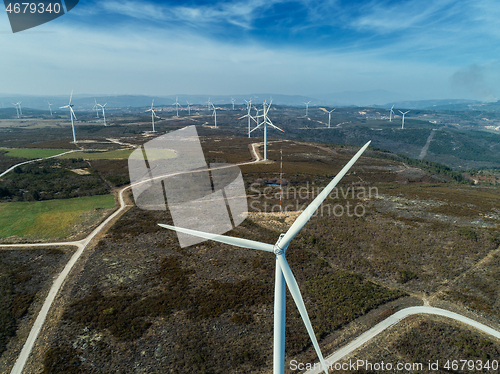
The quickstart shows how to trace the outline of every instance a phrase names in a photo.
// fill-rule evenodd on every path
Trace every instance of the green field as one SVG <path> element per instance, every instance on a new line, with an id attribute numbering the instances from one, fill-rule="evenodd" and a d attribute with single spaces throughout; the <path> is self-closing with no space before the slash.
<path id="1" fill-rule="evenodd" d="M 7 156 L 31 159 L 44 158 L 53 156 L 69 151 L 62 149 L 46 149 L 28 148 L 6 149 L 0 148 L 0 152 L 7 152 L 5 155 Z"/>
<path id="2" fill-rule="evenodd" d="M 31 202 L 18 202 L 4 203 L 0 204 L 0 238 L 4 238 L 12 236 L 37 238 L 46 239 L 60 239 L 76 233 L 81 230 L 83 230 L 102 219 L 106 212 L 105 210 L 114 208 L 115 204 L 113 195 L 101 195 L 97 196 L 84 197 L 69 199 L 54 200 Z"/>
<path id="3" fill-rule="evenodd" d="M 134 150 L 130 149 L 125 150 L 119 150 L 100 152 L 74 152 L 60 157 L 63 158 L 80 158 L 89 160 L 100 159 L 128 159 L 131 154 Z M 169 150 L 157 150 L 149 157 L 158 158 L 162 158 L 167 159 L 176 157 L 174 152 Z"/>

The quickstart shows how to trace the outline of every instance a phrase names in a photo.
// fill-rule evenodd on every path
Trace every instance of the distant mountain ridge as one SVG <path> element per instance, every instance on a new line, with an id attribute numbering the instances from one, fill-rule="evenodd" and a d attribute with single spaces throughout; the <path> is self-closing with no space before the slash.
<path id="1" fill-rule="evenodd" d="M 299 106 L 305 106 L 305 102 L 310 102 L 309 107 L 320 106 L 334 107 L 359 106 L 366 106 L 382 108 L 389 108 L 393 105 L 398 108 L 417 109 L 452 110 L 458 111 L 469 110 L 481 110 L 496 111 L 500 110 L 500 102 L 494 103 L 484 103 L 479 101 L 462 99 L 412 100 L 400 100 L 407 95 L 384 90 L 373 90 L 369 91 L 348 91 L 337 93 L 316 94 L 308 96 L 304 95 L 292 95 L 265 93 L 254 93 L 242 95 L 190 95 L 186 94 L 158 96 L 150 95 L 107 95 L 73 94 L 73 103 L 77 110 L 90 110 L 95 104 L 95 100 L 101 104 L 107 103 L 107 108 L 132 108 L 149 107 L 153 99 L 156 107 L 173 105 L 177 96 L 179 104 L 185 107 L 188 103 L 198 105 L 206 105 L 208 100 L 215 105 L 231 105 L 231 99 L 235 100 L 235 105 L 245 104 L 245 100 L 252 100 L 252 104 L 261 104 L 264 99 L 268 102 L 272 99 L 274 105 Z M 52 110 L 56 110 L 61 106 L 67 105 L 69 100 L 69 94 L 65 95 L 40 96 L 30 95 L 16 95 L 0 94 L 0 108 L 14 108 L 13 103 L 21 101 L 24 108 L 48 110 L 48 100 L 52 105 Z"/>

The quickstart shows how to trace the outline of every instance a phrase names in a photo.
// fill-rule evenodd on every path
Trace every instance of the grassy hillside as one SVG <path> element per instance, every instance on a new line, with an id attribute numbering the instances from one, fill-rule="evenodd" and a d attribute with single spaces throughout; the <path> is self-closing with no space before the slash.
<path id="1" fill-rule="evenodd" d="M 33 159 L 50 157 L 59 154 L 66 152 L 68 150 L 60 149 L 35 149 L 31 148 L 13 149 L 0 149 L 0 154 L 5 152 L 5 156 L 29 159 Z"/>
<path id="2" fill-rule="evenodd" d="M 114 208 L 114 195 L 102 195 L 100 196 L 95 196 L 61 200 L 57 200 L 30 202 L 22 202 L 4 203 L 0 204 L 0 238 L 6 238 L 11 236 L 35 238 L 38 239 L 61 239 L 93 225 L 100 220 L 108 210 Z"/>

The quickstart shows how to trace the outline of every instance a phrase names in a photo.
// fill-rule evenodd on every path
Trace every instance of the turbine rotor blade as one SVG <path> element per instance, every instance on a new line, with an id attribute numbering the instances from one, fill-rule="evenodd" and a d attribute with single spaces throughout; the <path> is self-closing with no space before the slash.
<path id="1" fill-rule="evenodd" d="M 72 98 L 73 92 L 73 91 L 72 89 L 70 96 L 69 105 L 71 105 Z"/>
<path id="2" fill-rule="evenodd" d="M 260 124 L 250 131 L 250 133 L 257 129 L 263 125 L 263 123 Z"/>
<path id="3" fill-rule="evenodd" d="M 283 130 L 271 123 L 268 124 L 270 125 L 276 129 L 284 133 L 286 131 Z"/>
<path id="4" fill-rule="evenodd" d="M 366 149 L 372 141 L 369 141 L 363 146 L 341 170 L 336 176 L 314 200 L 309 205 L 295 221 L 281 240 L 280 243 L 284 243 L 282 249 L 286 249 L 289 243 L 309 220 L 314 213 L 324 200 L 352 166 Z"/>
<path id="5" fill-rule="evenodd" d="M 75 120 L 77 119 L 73 109 L 71 108 L 73 107 L 70 107 L 70 111 Z"/>
<path id="6" fill-rule="evenodd" d="M 203 232 L 164 224 L 157 224 L 160 226 L 168 229 L 187 234 L 211 240 L 240 247 L 242 248 L 253 249 L 270 252 L 274 253 L 274 246 L 270 244 L 255 241 L 236 237 L 227 236 L 216 234 Z"/>
<path id="7" fill-rule="evenodd" d="M 289 290 L 293 298 L 301 316 L 314 347 L 320 361 L 326 374 L 328 374 L 327 366 L 326 365 L 315 335 L 302 298 L 299 287 L 287 261 L 283 253 L 277 256 L 277 258 L 279 263 Z"/>

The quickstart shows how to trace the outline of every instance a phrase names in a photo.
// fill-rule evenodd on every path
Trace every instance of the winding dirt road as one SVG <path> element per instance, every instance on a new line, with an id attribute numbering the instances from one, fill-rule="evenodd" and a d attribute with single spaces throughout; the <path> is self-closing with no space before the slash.
<path id="1" fill-rule="evenodd" d="M 495 337 L 500 339 L 500 332 L 497 331 L 485 325 L 459 314 L 443 309 L 426 306 L 417 306 L 403 309 L 397 312 L 359 336 L 350 343 L 340 349 L 324 359 L 328 365 L 331 365 L 347 356 L 357 349 L 367 343 L 381 332 L 392 326 L 409 316 L 417 314 L 429 314 L 442 316 L 459 321 Z M 323 372 L 319 367 L 305 372 L 305 374 L 319 374 Z"/>

